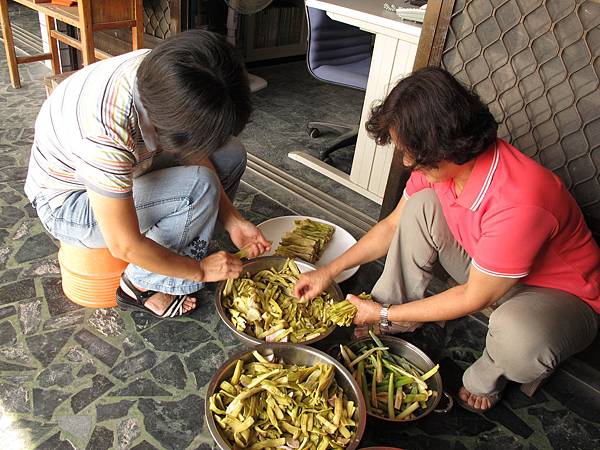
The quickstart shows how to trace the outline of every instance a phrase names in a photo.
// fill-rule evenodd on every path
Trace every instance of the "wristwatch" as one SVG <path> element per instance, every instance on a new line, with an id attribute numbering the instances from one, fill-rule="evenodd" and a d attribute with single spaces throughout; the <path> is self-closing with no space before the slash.
<path id="1" fill-rule="evenodd" d="M 388 318 L 390 304 L 382 304 L 382 306 L 380 310 L 380 327 L 383 328 L 389 328 L 391 324 L 391 323 Z"/>

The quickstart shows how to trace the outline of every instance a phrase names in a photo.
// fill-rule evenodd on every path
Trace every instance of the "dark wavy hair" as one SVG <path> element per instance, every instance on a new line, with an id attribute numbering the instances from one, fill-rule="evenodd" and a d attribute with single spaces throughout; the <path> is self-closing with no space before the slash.
<path id="1" fill-rule="evenodd" d="M 248 78 L 243 62 L 234 49 L 221 35 L 201 30 L 191 30 L 173 36 L 162 42 L 144 58 L 137 72 L 137 83 L 141 101 L 155 127 L 161 147 L 166 151 L 183 153 L 202 152 L 208 157 L 231 137 L 240 133 L 248 122 L 252 109 Z"/>
<path id="2" fill-rule="evenodd" d="M 452 162 L 460 165 L 472 160 L 487 149 L 495 142 L 497 134 L 497 124 L 486 105 L 484 105 L 477 95 L 467 89 L 445 70 L 438 68 L 424 68 L 399 81 L 382 103 L 373 107 L 365 128 L 380 146 L 392 143 L 392 136 L 398 140 L 398 151 L 404 152 L 415 161 L 414 166 L 435 167 L 442 161 Z"/>

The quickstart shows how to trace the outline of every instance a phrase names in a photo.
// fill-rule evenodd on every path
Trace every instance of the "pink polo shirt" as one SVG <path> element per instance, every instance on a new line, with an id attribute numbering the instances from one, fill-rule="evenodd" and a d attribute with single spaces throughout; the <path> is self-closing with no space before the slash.
<path id="1" fill-rule="evenodd" d="M 521 282 L 529 285 L 559 289 L 574 294 L 589 304 L 596 312 L 600 313 L 600 250 L 584 221 L 583 216 L 576 202 L 557 176 L 528 157 L 503 140 L 498 140 L 496 145 L 478 157 L 472 172 L 460 195 L 455 197 L 453 180 L 431 184 L 418 170 L 413 172 L 407 184 L 404 194 L 406 198 L 425 188 L 433 188 L 441 203 L 448 226 L 456 239 L 471 257 L 473 266 L 480 271 L 493 276 L 519 278 Z"/>

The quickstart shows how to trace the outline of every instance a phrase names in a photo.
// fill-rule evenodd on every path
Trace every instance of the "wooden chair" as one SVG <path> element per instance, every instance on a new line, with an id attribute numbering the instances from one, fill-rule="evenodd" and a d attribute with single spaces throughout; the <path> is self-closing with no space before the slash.
<path id="1" fill-rule="evenodd" d="M 58 48 L 58 40 L 81 51 L 84 65 L 90 64 L 99 59 L 106 59 L 113 55 L 95 49 L 93 32 L 103 30 L 129 28 L 132 33 L 132 48 L 136 50 L 142 47 L 143 35 L 143 11 L 142 0 L 104 0 L 100 1 L 84 0 L 79 0 L 77 6 L 63 6 L 51 4 L 49 0 L 13 0 L 44 15 L 50 49 L 50 53 L 27 56 L 17 56 L 15 50 L 9 17 L 7 0 L 0 0 L 0 17 L 2 32 L 12 86 L 16 88 L 20 88 L 20 79 L 18 69 L 19 64 L 45 60 L 51 60 L 53 74 L 61 73 Z M 77 27 L 80 33 L 80 39 L 78 40 L 61 32 L 56 29 L 56 20 Z"/>

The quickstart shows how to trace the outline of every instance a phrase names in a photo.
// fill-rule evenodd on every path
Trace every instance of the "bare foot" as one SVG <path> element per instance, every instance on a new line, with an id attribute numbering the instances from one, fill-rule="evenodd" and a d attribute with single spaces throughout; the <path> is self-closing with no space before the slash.
<path id="1" fill-rule="evenodd" d="M 491 400 L 495 400 L 496 393 L 491 396 L 485 395 L 477 395 L 470 392 L 465 388 L 461 387 L 458 393 L 461 400 L 466 403 L 473 408 L 479 410 L 483 412 L 489 410 L 496 403 Z"/>
<path id="2" fill-rule="evenodd" d="M 157 292 L 157 293 L 148 298 L 144 305 L 146 307 L 158 315 L 162 315 L 166 310 L 173 300 L 174 295 Z M 188 296 L 183 304 L 183 313 L 186 313 L 196 308 L 196 299 Z M 138 290 L 145 291 L 145 289 L 138 288 Z"/>

